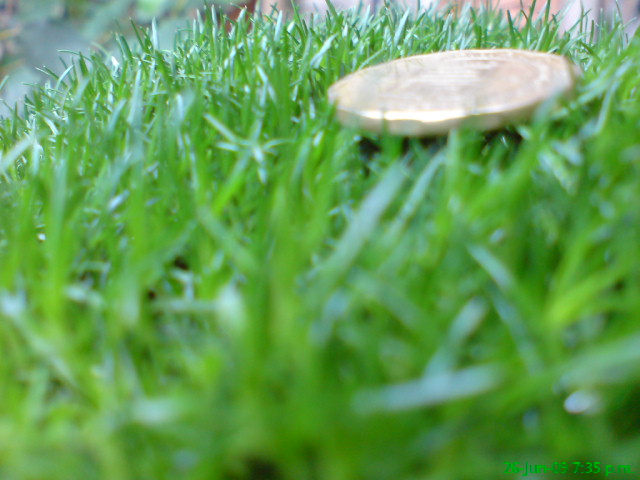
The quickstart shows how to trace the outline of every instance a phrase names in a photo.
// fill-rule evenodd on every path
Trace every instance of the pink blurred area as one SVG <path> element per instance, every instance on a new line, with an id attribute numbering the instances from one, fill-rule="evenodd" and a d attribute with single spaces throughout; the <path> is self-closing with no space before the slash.
<path id="1" fill-rule="evenodd" d="M 629 34 L 635 31 L 638 25 L 638 17 L 640 13 L 640 0 L 549 0 L 551 13 L 561 15 L 563 28 L 569 29 L 585 15 L 588 21 L 598 23 L 601 18 L 610 19 L 619 14 L 627 26 Z M 401 7 L 410 9 L 416 12 L 430 8 L 436 8 L 445 10 L 470 4 L 475 7 L 486 5 L 488 1 L 492 1 L 491 5 L 505 11 L 509 11 L 514 17 L 521 11 L 530 12 L 533 0 L 390 0 Z M 326 0 L 252 0 L 247 3 L 238 4 L 240 8 L 244 7 L 251 11 L 258 10 L 265 14 L 269 14 L 274 10 L 292 13 L 294 1 L 302 14 L 318 14 L 323 15 L 327 10 Z M 384 5 L 384 0 L 333 0 L 332 4 L 339 10 L 345 10 L 361 6 L 375 11 Z M 548 7 L 546 1 L 537 1 L 534 11 L 538 13 Z M 237 6 L 235 10 L 230 12 L 232 17 L 237 16 Z"/>

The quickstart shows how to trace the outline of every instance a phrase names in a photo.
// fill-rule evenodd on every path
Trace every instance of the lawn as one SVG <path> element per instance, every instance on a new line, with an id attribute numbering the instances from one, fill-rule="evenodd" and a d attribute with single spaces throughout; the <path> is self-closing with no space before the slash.
<path id="1" fill-rule="evenodd" d="M 594 30 L 584 23 L 563 34 L 554 18 L 508 19 L 488 10 L 464 10 L 460 17 L 430 11 L 415 17 L 389 8 L 375 15 L 331 12 L 326 19 L 241 18 L 229 32 L 203 17 L 178 34 L 172 50 L 158 50 L 154 29 L 139 31 L 136 43 L 118 37 L 119 54 L 83 56 L 0 123 L 0 472 L 1 480 L 259 480 L 452 480 L 513 479 L 528 461 L 540 478 L 636 479 L 640 471 L 640 107 L 640 38 L 625 39 L 623 26 L 615 22 Z M 488 133 L 465 130 L 426 140 L 367 134 L 339 126 L 325 92 L 335 80 L 362 67 L 413 54 L 450 49 L 514 47 L 563 53 L 584 71 L 574 97 L 544 105 L 531 121 Z"/>

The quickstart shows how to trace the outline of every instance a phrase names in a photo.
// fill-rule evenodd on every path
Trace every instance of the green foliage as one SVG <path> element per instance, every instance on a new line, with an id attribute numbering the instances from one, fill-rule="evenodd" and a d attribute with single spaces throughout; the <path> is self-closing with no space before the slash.
<path id="1" fill-rule="evenodd" d="M 618 23 L 595 37 L 578 25 L 572 35 L 559 33 L 555 19 L 529 20 L 520 30 L 494 12 L 465 10 L 460 18 L 430 11 L 415 18 L 388 8 L 376 15 L 330 12 L 326 20 L 240 19 L 228 33 L 206 17 L 179 34 L 172 50 L 158 50 L 155 30 L 139 31 L 137 46 L 119 37 L 119 58 L 82 57 L 0 124 L 0 385 L 0 479 L 61 479 L 453 479 L 509 478 L 503 462 L 599 462 L 637 466 L 640 380 L 638 200 L 640 189 L 637 79 L 640 72 L 640 41 L 626 43 Z M 551 51 L 569 56 L 585 70 L 574 99 L 543 107 L 532 122 L 489 134 L 456 130 L 447 137 L 424 141 L 366 135 L 339 127 L 326 97 L 327 87 L 341 76 L 368 65 L 415 53 L 472 47 L 515 47 Z"/>

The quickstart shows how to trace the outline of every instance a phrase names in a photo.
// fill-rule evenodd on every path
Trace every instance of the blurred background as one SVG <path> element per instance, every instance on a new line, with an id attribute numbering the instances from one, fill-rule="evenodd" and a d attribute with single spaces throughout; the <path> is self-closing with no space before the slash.
<path id="1" fill-rule="evenodd" d="M 0 115 L 6 115 L 11 107 L 28 93 L 32 85 L 44 82 L 49 77 L 39 69 L 45 66 L 56 74 L 62 73 L 76 52 L 81 51 L 86 53 L 92 49 L 111 49 L 112 32 L 117 31 L 132 35 L 131 20 L 142 25 L 148 25 L 155 17 L 158 22 L 158 33 L 163 48 L 171 48 L 176 29 L 185 27 L 187 19 L 192 18 L 199 9 L 205 10 L 203 0 L 0 0 L 0 79 L 3 83 L 0 93 Z"/>
<path id="2" fill-rule="evenodd" d="M 4 115 L 27 94 L 32 85 L 44 82 L 48 76 L 40 70 L 43 66 L 60 75 L 71 61 L 72 52 L 101 48 L 109 50 L 113 30 L 131 34 L 131 20 L 147 26 L 155 17 L 161 48 L 171 48 L 176 29 L 184 27 L 188 19 L 194 17 L 199 10 L 203 13 L 211 10 L 206 6 L 212 0 L 0 0 L 0 80 L 2 84 L 0 91 L 0 115 Z M 597 20 L 601 12 L 610 17 L 618 12 L 629 25 L 629 33 L 636 31 L 639 0 L 603 0 L 550 0 L 553 13 L 565 10 L 564 24 L 568 28 L 576 22 L 585 11 L 592 20 Z M 256 5 L 256 0 L 238 0 L 246 2 L 234 4 L 232 0 L 216 0 L 217 10 L 234 17 L 242 6 L 251 11 L 258 10 L 269 14 L 273 8 L 287 12 L 292 12 L 292 1 L 296 2 L 303 13 L 317 12 L 322 14 L 326 9 L 325 0 L 263 0 L 262 5 Z M 442 8 L 471 2 L 476 6 L 487 0 L 389 0 L 415 10 L 431 6 Z M 528 9 L 532 0 L 500 0 L 499 6 L 514 13 L 523 8 Z M 357 4 L 359 0 L 332 0 L 336 8 L 348 8 Z M 384 0 L 363 0 L 364 4 L 376 9 L 384 4 Z M 538 10 L 545 5 L 539 0 Z"/>

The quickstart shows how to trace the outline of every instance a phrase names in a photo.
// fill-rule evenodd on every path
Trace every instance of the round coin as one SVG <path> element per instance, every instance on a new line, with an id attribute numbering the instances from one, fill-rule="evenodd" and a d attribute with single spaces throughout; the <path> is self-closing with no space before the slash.
<path id="1" fill-rule="evenodd" d="M 512 49 L 490 50 L 466 50 L 439 52 L 400 59 L 366 68 L 346 76 L 331 86 L 328 93 L 330 101 L 336 102 L 338 119 L 342 124 L 375 132 L 387 131 L 393 134 L 409 136 L 425 136 L 442 134 L 463 125 L 484 130 L 496 129 L 513 122 L 523 120 L 530 116 L 540 104 L 553 97 L 572 91 L 580 69 L 561 55 Z"/>

